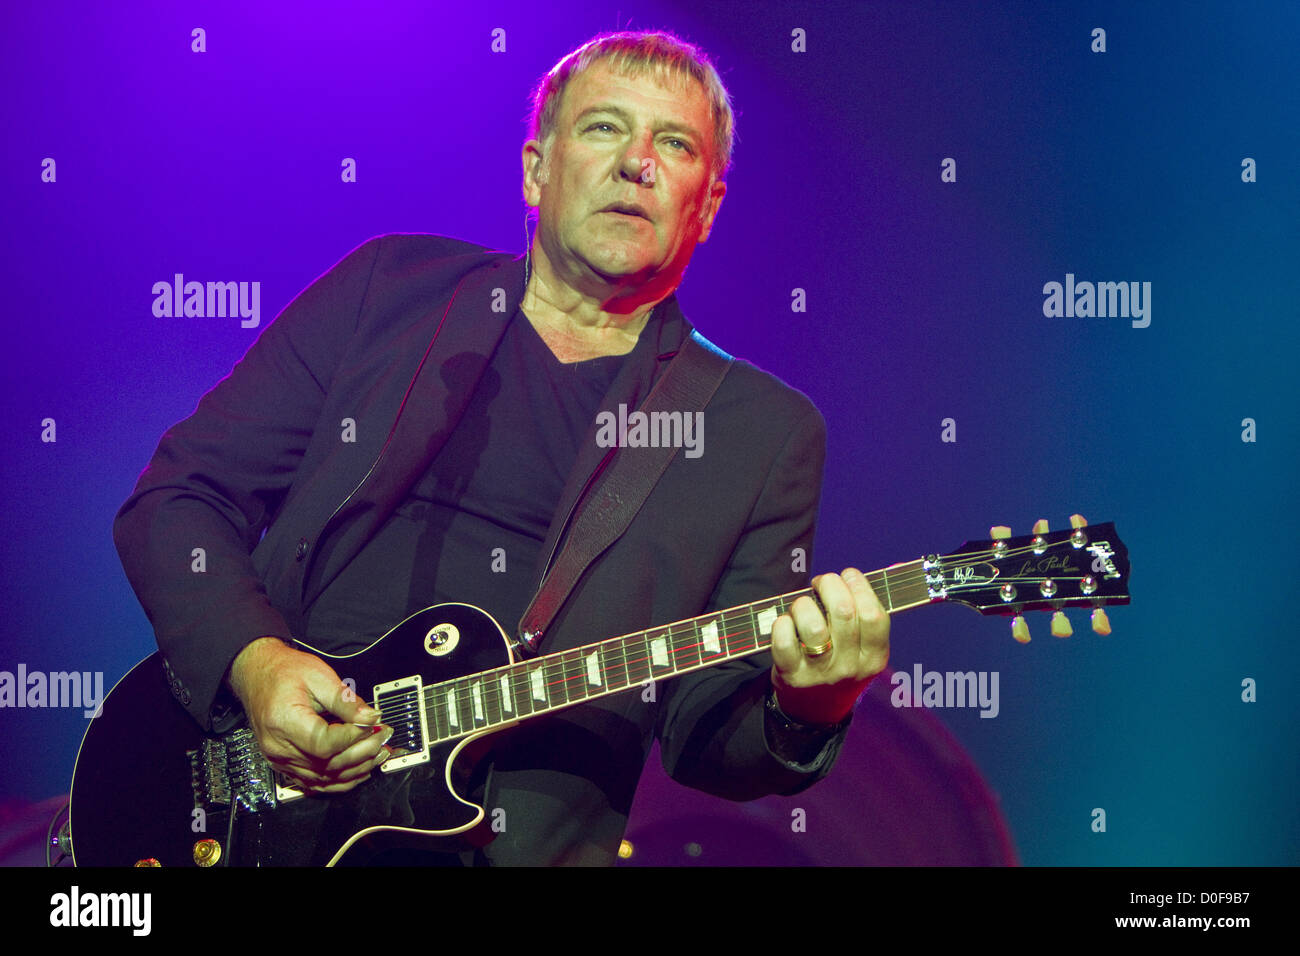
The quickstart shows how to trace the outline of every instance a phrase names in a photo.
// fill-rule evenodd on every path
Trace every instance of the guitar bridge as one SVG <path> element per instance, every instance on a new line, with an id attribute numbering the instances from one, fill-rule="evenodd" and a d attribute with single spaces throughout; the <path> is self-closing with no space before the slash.
<path id="1" fill-rule="evenodd" d="M 374 707 L 381 713 L 383 723 L 393 728 L 394 732 L 387 745 L 395 750 L 393 754 L 381 767 L 382 772 L 393 772 L 430 761 L 429 752 L 426 715 L 423 700 L 422 677 L 417 675 L 374 686 Z"/>
<path id="2" fill-rule="evenodd" d="M 187 751 L 191 769 L 191 782 L 195 808 L 208 812 L 224 810 L 235 804 L 241 811 L 252 812 L 276 807 L 279 787 L 275 780 L 275 775 L 260 749 L 251 728 L 242 728 L 222 736 L 205 739 L 198 750 Z"/>

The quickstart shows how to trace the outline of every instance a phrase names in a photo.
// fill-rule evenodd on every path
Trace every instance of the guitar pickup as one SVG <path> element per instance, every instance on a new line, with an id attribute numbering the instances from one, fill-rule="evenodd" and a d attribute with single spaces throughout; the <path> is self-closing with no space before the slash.
<path id="1" fill-rule="evenodd" d="M 423 703 L 424 697 L 421 677 L 417 675 L 374 686 L 373 706 L 382 714 L 382 721 L 394 731 L 387 744 L 395 752 L 380 768 L 384 773 L 393 772 L 430 761 L 429 753 L 426 712 Z"/>

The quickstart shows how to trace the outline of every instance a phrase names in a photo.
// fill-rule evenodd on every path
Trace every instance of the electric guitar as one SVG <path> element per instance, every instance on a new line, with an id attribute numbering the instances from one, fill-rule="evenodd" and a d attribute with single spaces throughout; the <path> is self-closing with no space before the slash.
<path id="1" fill-rule="evenodd" d="M 340 658 L 297 643 L 351 677 L 394 732 L 388 743 L 396 752 L 367 781 L 340 795 L 305 795 L 272 770 L 249 727 L 206 735 L 171 696 L 158 652 L 138 664 L 112 689 L 84 736 L 74 771 L 69 811 L 74 863 L 83 866 L 329 865 L 362 863 L 384 850 L 407 846 L 444 850 L 483 840 L 485 809 L 458 796 L 491 734 L 531 718 L 769 649 L 773 622 L 799 597 L 815 593 L 806 589 L 563 651 L 515 661 L 510 640 L 489 614 L 468 604 L 441 604 L 415 613 L 358 653 Z M 1110 633 L 1103 606 L 1128 604 L 1129 554 L 1110 523 L 1054 532 L 968 542 L 953 552 L 898 564 L 866 575 L 883 606 L 890 613 L 950 600 L 987 614 L 1014 614 L 1013 636 L 1028 641 L 1022 611 L 1056 610 L 1052 633 L 1065 637 L 1069 627 L 1062 608 L 1092 607 L 1094 631 Z"/>

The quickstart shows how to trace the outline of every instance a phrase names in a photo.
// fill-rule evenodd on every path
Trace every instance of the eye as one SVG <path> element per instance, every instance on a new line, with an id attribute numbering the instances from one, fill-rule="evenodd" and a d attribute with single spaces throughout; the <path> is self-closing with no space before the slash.
<path id="1" fill-rule="evenodd" d="M 599 128 L 604 128 L 613 131 L 614 129 L 613 125 L 607 122 L 602 121 L 590 125 L 586 130 L 587 131 L 595 130 Z"/>
<path id="2" fill-rule="evenodd" d="M 678 138 L 673 138 L 666 141 L 672 146 L 679 151 L 683 151 L 687 153 L 693 153 L 690 144 L 685 141 Z"/>

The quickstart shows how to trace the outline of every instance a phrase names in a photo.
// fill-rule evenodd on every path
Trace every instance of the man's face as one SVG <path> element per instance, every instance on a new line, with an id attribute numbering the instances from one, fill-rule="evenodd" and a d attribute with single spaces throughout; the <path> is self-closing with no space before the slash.
<path id="1" fill-rule="evenodd" d="M 669 88 L 661 87 L 652 77 L 632 78 L 613 73 L 603 61 L 572 79 L 565 90 L 549 145 L 530 140 L 523 149 L 526 201 L 539 209 L 538 240 L 557 277 L 581 290 L 604 296 L 613 288 L 650 288 L 665 294 L 677 285 L 697 243 L 706 240 L 726 189 L 724 183 L 709 184 L 715 154 L 711 113 L 703 87 L 688 78 Z"/>

